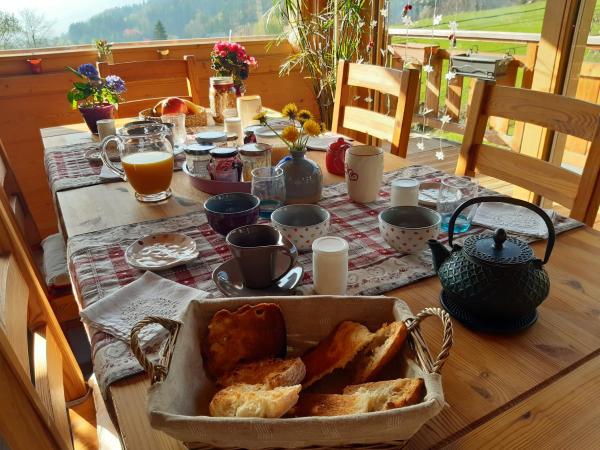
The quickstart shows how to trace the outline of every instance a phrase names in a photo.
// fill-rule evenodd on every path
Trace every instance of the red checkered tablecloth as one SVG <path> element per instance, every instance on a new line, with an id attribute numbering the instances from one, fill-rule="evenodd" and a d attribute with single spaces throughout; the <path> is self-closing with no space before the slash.
<path id="1" fill-rule="evenodd" d="M 161 232 L 181 232 L 195 239 L 200 252 L 198 259 L 190 263 L 159 273 L 164 277 L 208 292 L 216 296 L 220 296 L 210 276 L 217 266 L 231 257 L 224 238 L 213 231 L 207 223 L 204 213 L 194 212 L 183 216 L 119 227 L 70 238 L 68 244 L 68 260 L 78 289 L 82 296 L 84 307 L 95 302 L 140 277 L 142 272 L 127 265 L 124 254 L 127 247 L 141 236 Z M 378 213 L 389 205 L 390 181 L 398 177 L 406 178 L 412 177 L 427 181 L 442 177 L 443 173 L 427 166 L 412 166 L 384 175 L 384 182 L 378 201 L 368 204 L 359 204 L 348 200 L 345 182 L 323 188 L 323 198 L 319 204 L 331 213 L 331 225 L 329 234 L 342 237 L 349 242 L 349 266 L 348 295 L 374 295 L 381 294 L 434 274 L 429 250 L 415 255 L 402 254 L 389 247 L 379 234 Z M 93 338 L 95 372 L 102 389 L 119 379 L 140 372 L 141 368 L 131 354 L 127 345 L 103 333 L 97 333 Z M 305 269 L 301 290 L 306 293 L 311 293 L 312 271 L 312 254 L 308 252 L 300 255 L 297 262 Z M 556 233 L 579 226 L 579 222 L 561 216 L 556 223 Z M 483 228 L 473 226 L 466 235 L 480 233 Z M 482 194 L 490 195 L 495 193 L 483 190 Z"/>

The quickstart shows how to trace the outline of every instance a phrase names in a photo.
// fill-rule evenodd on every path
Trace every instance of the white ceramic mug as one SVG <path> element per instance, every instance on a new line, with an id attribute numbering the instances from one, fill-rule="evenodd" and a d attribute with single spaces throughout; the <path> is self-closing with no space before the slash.
<path id="1" fill-rule="evenodd" d="M 368 203 L 377 200 L 381 186 L 383 175 L 383 149 L 377 147 L 366 145 L 351 146 L 346 152 L 345 157 L 345 176 L 347 185 L 348 193 L 351 199 L 360 203 Z"/>

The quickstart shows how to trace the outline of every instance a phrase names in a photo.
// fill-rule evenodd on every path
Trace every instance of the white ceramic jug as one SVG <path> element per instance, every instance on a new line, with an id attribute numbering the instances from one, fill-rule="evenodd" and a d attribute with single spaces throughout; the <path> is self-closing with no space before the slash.
<path id="1" fill-rule="evenodd" d="M 346 151 L 345 160 L 345 176 L 347 185 L 348 193 L 351 199 L 360 203 L 368 203 L 377 200 L 382 181 L 383 173 L 383 149 L 377 147 L 366 145 L 358 145 L 350 148 Z"/>

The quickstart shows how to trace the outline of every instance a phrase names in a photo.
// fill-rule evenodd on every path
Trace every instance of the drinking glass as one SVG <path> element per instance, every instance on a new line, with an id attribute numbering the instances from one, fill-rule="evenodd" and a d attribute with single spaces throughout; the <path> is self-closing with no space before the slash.
<path id="1" fill-rule="evenodd" d="M 118 130 L 117 135 L 105 138 L 102 143 L 101 157 L 104 164 L 112 171 L 124 180 L 129 182 L 134 189 L 137 200 L 144 202 L 154 202 L 164 200 L 171 196 L 170 184 L 173 176 L 173 149 L 166 137 L 168 133 L 167 127 L 161 124 L 140 124 Z M 116 142 L 122 164 L 117 165 L 110 160 L 107 151 L 112 142 Z"/>
<path id="2" fill-rule="evenodd" d="M 185 143 L 187 136 L 185 124 L 185 114 L 181 113 L 175 114 L 166 114 L 161 116 L 162 123 L 172 123 L 173 125 L 172 131 L 173 135 L 174 144 L 177 146 Z"/>
<path id="3" fill-rule="evenodd" d="M 252 170 L 251 193 L 257 196 L 260 200 L 260 217 L 268 219 L 273 211 L 283 205 L 285 200 L 285 186 L 283 170 L 276 167 L 262 167 Z"/>
<path id="4" fill-rule="evenodd" d="M 477 180 L 467 177 L 449 176 L 442 179 L 438 195 L 437 206 L 437 212 L 442 216 L 441 228 L 444 232 L 448 232 L 448 224 L 452 215 L 459 205 L 468 200 L 477 197 L 479 184 Z M 465 232 L 470 228 L 477 205 L 474 205 L 463 210 L 456 220 L 454 228 L 454 233 L 461 233 Z"/>
<path id="5" fill-rule="evenodd" d="M 253 124 L 259 123 L 253 119 L 262 110 L 261 97 L 258 95 L 253 95 L 251 96 L 245 96 L 237 97 L 237 110 L 238 116 L 241 120 L 242 126 L 244 128 Z"/>

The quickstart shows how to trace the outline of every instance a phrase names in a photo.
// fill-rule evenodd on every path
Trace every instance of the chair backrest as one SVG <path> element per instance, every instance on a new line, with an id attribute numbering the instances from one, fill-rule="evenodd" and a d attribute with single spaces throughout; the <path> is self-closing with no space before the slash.
<path id="1" fill-rule="evenodd" d="M 30 245 L 39 243 L 39 233 L 33 217 L 28 208 L 16 177 L 11 167 L 6 150 L 0 139 L 0 190 L 3 190 L 9 201 L 11 209 L 26 240 Z"/>
<path id="2" fill-rule="evenodd" d="M 416 97 L 419 86 L 419 71 L 415 69 L 408 69 L 400 70 L 365 64 L 350 63 L 340 59 L 338 68 L 334 110 L 333 114 L 332 131 L 336 133 L 343 133 L 342 128 L 357 131 L 379 139 L 391 142 L 391 153 L 402 157 L 406 157 Z M 396 113 L 394 117 L 359 107 L 351 94 L 351 86 L 364 88 L 397 97 Z"/>
<path id="3" fill-rule="evenodd" d="M 477 171 L 519 186 L 565 206 L 571 210 L 570 216 L 589 225 L 593 225 L 600 203 L 600 106 L 573 98 L 530 90 L 501 86 L 488 81 L 476 80 L 474 87 L 462 146 L 456 169 L 456 174 L 473 176 Z M 489 117 L 499 117 L 534 124 L 558 132 L 578 137 L 592 143 L 581 175 L 542 160 L 488 144 L 482 144 Z"/>
<path id="4" fill-rule="evenodd" d="M 98 63 L 99 74 L 103 77 L 111 74 L 120 76 L 126 83 L 127 89 L 125 95 L 126 101 L 119 104 L 119 113 L 120 117 L 136 116 L 141 110 L 152 107 L 161 99 L 168 96 L 175 96 L 193 101 L 198 104 L 201 96 L 201 89 L 199 77 L 199 65 L 194 55 L 189 55 L 181 59 L 169 59 L 138 61 L 110 64 L 103 62 Z M 157 98 L 157 92 L 164 94 Z"/>
<path id="5" fill-rule="evenodd" d="M 0 436 L 10 449 L 71 449 L 72 445 L 66 402 L 83 397 L 87 391 L 86 383 L 51 308 L 27 247 L 11 209 L 10 202 L 3 189 L 0 189 Z"/>

